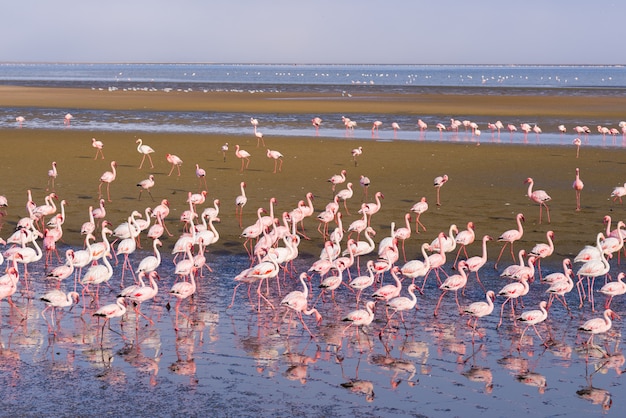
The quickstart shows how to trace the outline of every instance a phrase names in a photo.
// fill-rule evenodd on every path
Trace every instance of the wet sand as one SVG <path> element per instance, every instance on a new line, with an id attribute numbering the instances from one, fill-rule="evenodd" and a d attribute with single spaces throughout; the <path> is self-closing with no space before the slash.
<path id="1" fill-rule="evenodd" d="M 124 133 L 17 129 L 1 131 L 0 193 L 9 199 L 0 236 L 7 238 L 18 219 L 26 215 L 26 189 L 32 190 L 35 203 L 43 204 L 51 161 L 57 161 L 56 194 L 68 202 L 63 242 L 68 245 L 81 246 L 80 225 L 88 220 L 87 207 L 97 205 L 99 177 L 114 159 L 118 162 L 118 177 L 111 186 L 112 202 L 106 204 L 107 219 L 117 226 L 133 211 L 155 206 L 163 198 L 170 200 L 171 213 L 166 222 L 173 233 L 181 233 L 180 214 L 187 209 L 187 193 L 200 190 L 194 164 L 207 170 L 208 202 L 220 198 L 220 241 L 209 248 L 209 262 L 215 270 L 203 284 L 196 301 L 187 307 L 194 319 L 174 332 L 172 315 L 164 307 L 166 297 L 141 309 L 156 322 L 133 330 L 134 314 L 126 319 L 127 341 L 106 329 L 104 349 L 98 347 L 100 325 L 78 309 L 64 314 L 63 331 L 57 338 L 46 338 L 46 325 L 40 317 L 41 303 L 29 297 L 19 298 L 18 306 L 30 316 L 24 321 L 3 303 L 3 348 L 0 352 L 0 367 L 8 372 L 3 383 L 12 388 L 5 407 L 25 415 L 43 413 L 48 403 L 36 389 L 44 382 L 52 382 L 55 393 L 70 399 L 59 415 L 87 415 L 96 411 L 194 415 L 201 408 L 218 408 L 225 415 L 287 415 L 297 411 L 302 415 L 391 414 L 463 415 L 469 406 L 492 416 L 544 407 L 547 414 L 601 410 L 601 406 L 576 398 L 576 391 L 592 384 L 588 369 L 597 363 L 572 354 L 576 325 L 591 316 L 587 307 L 570 320 L 560 305 L 553 308 L 550 325 L 560 345 L 544 351 L 536 338 L 520 352 L 509 348 L 517 345 L 518 331 L 508 324 L 496 332 L 497 312 L 481 321 L 487 336 L 474 346 L 464 318 L 445 314 L 433 320 L 432 307 L 439 295 L 432 276 L 415 315 L 406 315 L 409 333 L 403 339 L 400 322 L 379 341 L 376 332 L 359 341 L 346 337 L 345 347 L 338 349 L 339 318 L 354 306 L 354 295 L 342 291 L 339 305 L 323 304 L 323 324 L 304 318 L 318 338 L 313 343 L 300 328 L 287 334 L 282 311 L 256 311 L 241 289 L 234 309 L 226 310 L 232 294 L 232 278 L 246 265 L 234 205 L 241 180 L 247 183 L 248 204 L 244 208 L 244 226 L 254 223 L 256 208 L 269 208 L 269 197 L 277 197 L 276 215 L 291 210 L 312 191 L 316 214 L 333 198 L 327 178 L 345 169 L 356 190 L 343 225 L 356 219 L 363 192 L 358 183 L 361 174 L 371 177 L 370 201 L 378 190 L 384 194 L 382 210 L 371 219 L 379 240 L 388 235 L 391 221 L 401 226 L 404 214 L 424 195 L 431 207 L 420 219 L 428 229 L 406 241 L 407 258 L 421 258 L 419 247 L 455 222 L 461 230 L 469 220 L 475 223 L 477 236 L 498 234 L 515 226 L 515 213 L 525 213 L 525 236 L 515 247 L 530 249 L 536 242 L 545 242 L 546 230 L 555 230 L 555 255 L 541 263 L 545 270 L 559 271 L 563 257 L 574 255 L 604 229 L 602 218 L 609 213 L 616 221 L 623 216 L 623 206 L 608 199 L 612 188 L 624 182 L 623 171 L 626 150 L 582 147 L 578 160 L 575 147 L 493 144 L 486 138 L 480 144 L 462 135 L 458 143 L 414 142 L 315 138 L 313 127 L 310 138 L 264 138 L 268 147 L 285 154 L 282 173 L 272 174 L 273 163 L 258 146 L 250 125 L 250 136 L 144 134 L 140 132 Z M 51 96 L 38 94 L 15 99 L 11 105 L 59 106 L 60 121 L 68 110 L 80 118 L 79 98 L 85 107 L 98 106 L 94 91 L 60 91 Z M 302 241 L 297 269 L 303 271 L 317 258 L 323 245 L 315 218 L 304 221 L 309 240 Z M 552 196 L 550 224 L 538 224 L 539 208 L 526 197 L 525 179 L 529 176 Z M 133 106 L 162 106 L 177 110 L 197 105 L 186 96 L 153 96 L 131 93 Z M 234 94 L 245 113 L 276 111 L 275 100 Z M 135 141 L 138 137 L 155 149 L 153 170 L 147 161 L 140 171 Z M 485 284 L 492 288 L 503 285 L 492 266 L 500 244 L 490 244 Z M 579 167 L 584 182 L 581 212 L 576 212 L 573 185 L 575 167 Z M 603 366 L 594 384 L 617 393 L 617 379 Z M 302 113 L 329 112 L 336 100 L 311 100 Z M 253 155 L 248 170 L 240 174 L 241 163 L 234 155 L 234 144 L 239 144 Z M 153 202 L 145 192 L 139 202 L 136 183 L 154 173 Z M 177 154 L 184 160 L 180 177 L 170 172 L 165 153 Z M 435 205 L 434 177 L 446 173 L 451 180 L 441 188 L 441 208 Z M 372 98 L 370 111 L 381 118 L 397 108 Z M 95 160 L 91 137 L 104 141 L 106 160 Z M 462 303 L 484 299 L 483 291 L 473 282 Z M 173 282 L 171 263 L 163 266 L 164 290 Z M 142 409 L 133 400 L 139 395 L 152 397 L 153 403 Z M 43 265 L 37 263 L 36 295 L 42 291 Z M 107 98 L 106 105 L 125 109 L 131 102 Z M 364 148 L 355 168 L 350 151 L 359 145 Z M 39 397 L 28 410 L 21 402 L 26 394 Z M 527 307 L 535 307 L 542 294 L 539 290 L 527 300 Z M 227 141 L 231 148 L 224 163 L 220 148 Z M 361 392 L 340 386 L 362 381 Z M 452 295 L 446 296 L 443 305 L 456 310 Z M 164 253 L 173 246 L 174 237 L 164 239 Z M 257 403 L 260 396 L 275 402 L 273 407 Z M 547 391 L 541 374 L 532 382 L 534 370 L 548 377 Z M 616 399 L 612 411 L 619 414 L 624 405 Z M 377 333 L 385 324 L 380 317 L 373 326 Z M 391 358 L 409 360 L 404 369 Z M 469 251 L 471 256 L 480 252 L 476 242 Z M 151 250 L 136 253 L 134 264 Z M 623 302 L 615 300 L 615 309 L 622 313 Z M 452 104 L 442 114 L 456 115 Z M 205 103 L 201 105 L 216 108 L 227 104 Z M 480 381 L 480 366 L 489 377 Z M 242 126 L 249 126 L 248 117 L 242 117 Z M 114 320 L 113 329 L 119 329 L 120 320 Z M 361 343 L 371 347 L 360 353 Z M 471 114 L 485 111 L 476 106 Z M 560 349 L 570 353 L 561 359 Z"/>

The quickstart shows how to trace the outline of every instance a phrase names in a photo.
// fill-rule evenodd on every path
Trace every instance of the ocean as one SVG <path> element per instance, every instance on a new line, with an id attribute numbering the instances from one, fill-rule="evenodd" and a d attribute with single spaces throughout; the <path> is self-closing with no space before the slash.
<path id="1" fill-rule="evenodd" d="M 102 90 L 149 90 L 193 92 L 229 91 L 253 94 L 257 92 L 284 92 L 333 93 L 344 96 L 367 92 L 402 94 L 413 93 L 503 95 L 545 94 L 569 96 L 620 96 L 626 93 L 626 66 L 615 66 L 439 65 L 301 65 L 217 64 L 119 64 L 55 63 L 0 63 L 0 85 L 13 85 L 47 87 L 75 87 Z M 271 114 L 251 115 L 235 113 L 113 111 L 95 110 L 80 110 L 72 122 L 74 129 L 92 130 L 244 135 L 249 133 L 249 119 L 253 116 L 263 121 L 263 133 L 275 136 L 307 137 L 312 133 L 309 115 Z M 64 129 L 59 123 L 59 110 L 42 108 L 1 108 L 0 113 L 0 129 L 16 127 L 15 116 L 22 115 L 26 120 L 24 127 L 31 129 Z M 392 137 L 399 140 L 452 140 L 452 134 L 421 136 L 413 115 L 395 115 L 394 120 L 403 128 Z M 346 134 L 340 115 L 320 113 L 325 125 L 319 136 L 339 139 Z M 557 130 L 558 123 L 577 124 L 581 121 L 543 120 L 542 144 L 562 144 L 564 139 Z M 590 120 L 584 122 L 591 127 L 599 125 L 616 128 L 620 121 Z M 449 123 L 435 115 L 423 115 L 423 119 L 434 132 L 437 122 Z M 367 124 L 354 130 L 353 138 L 372 138 Z M 588 143 L 603 146 L 607 144 L 594 128 Z M 372 120 L 376 115 L 357 114 L 349 116 L 354 120 Z M 487 120 L 475 120 L 483 132 L 487 132 Z M 534 122 L 516 120 L 509 123 Z"/>

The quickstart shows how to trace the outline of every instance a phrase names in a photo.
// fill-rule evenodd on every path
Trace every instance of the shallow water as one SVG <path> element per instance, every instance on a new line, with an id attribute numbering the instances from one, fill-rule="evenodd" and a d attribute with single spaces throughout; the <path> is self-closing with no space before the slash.
<path id="1" fill-rule="evenodd" d="M 290 322 L 283 309 L 271 310 L 263 303 L 257 312 L 255 289 L 250 300 L 243 285 L 239 290 L 233 307 L 228 310 L 233 288 L 232 278 L 249 264 L 245 258 L 216 253 L 208 258 L 215 271 L 198 280 L 200 286 L 193 300 L 183 302 L 177 330 L 173 309 L 167 310 L 167 291 L 173 282 L 173 264 L 167 259 L 162 266 L 158 301 L 144 303 L 140 311 L 155 322 L 151 324 L 131 312 L 122 319 L 112 319 L 112 331 L 104 327 L 104 341 L 100 343 L 101 324 L 93 318 L 89 295 L 71 310 L 61 309 L 57 335 L 50 334 L 40 314 L 44 305 L 37 298 L 53 284 L 45 279 L 42 262 L 30 267 L 29 293 L 21 286 L 14 299 L 24 318 L 5 302 L 1 302 L 2 324 L 0 359 L 5 413 L 32 415 L 47 414 L 53 407 L 56 415 L 91 415 L 94 411 L 161 416 L 216 411 L 218 415 L 391 415 L 462 416 L 475 409 L 490 416 L 503 416 L 513 410 L 550 416 L 561 415 L 599 414 L 603 409 L 601 402 L 612 402 L 611 414 L 624 410 L 620 376 L 625 364 L 620 348 L 622 322 L 617 322 L 605 339 L 610 357 L 598 356 L 605 349 L 604 338 L 595 339 L 600 348 L 587 353 L 581 344 L 587 337 L 577 335 L 577 327 L 592 316 L 589 307 L 578 309 L 576 291 L 568 296 L 572 318 L 556 300 L 545 323 L 538 326 L 540 334 L 551 341 L 547 349 L 530 328 L 519 346 L 521 327 L 514 326 L 507 306 L 503 327 L 496 331 L 501 299 L 497 299 L 495 312 L 478 323 L 484 338 L 472 334 L 465 317 L 459 317 L 453 294 L 445 295 L 439 316 L 433 317 L 433 307 L 440 294 L 430 276 L 423 295 L 418 295 L 418 310 L 405 313 L 405 325 L 396 316 L 380 336 L 385 324 L 384 308 L 378 304 L 374 323 L 359 334 L 343 330 L 342 316 L 355 308 L 355 295 L 343 287 L 338 290 L 336 300 L 315 303 L 324 320 L 317 326 L 312 316 L 303 318 L 315 336 L 312 340 L 294 315 Z M 121 283 L 119 265 L 109 287 L 101 287 L 100 304 L 112 303 Z M 497 290 L 506 283 L 489 263 L 480 274 L 486 287 Z M 458 295 L 462 304 L 484 299 L 484 293 L 472 275 L 465 296 Z M 526 309 L 536 309 L 544 285 L 537 282 L 530 285 L 536 289 L 524 301 Z M 281 282 L 282 294 L 302 286 L 290 277 Z M 296 265 L 296 271 L 306 270 L 315 257 L 307 256 Z M 275 283 L 270 283 L 270 300 L 277 306 L 280 300 Z M 622 313 L 623 301 L 616 299 L 611 307 Z M 597 399 L 587 399 L 581 391 L 592 389 Z M 319 295 L 316 276 L 313 282 L 313 302 Z M 133 256 L 134 265 L 148 253 L 144 251 Z M 73 286 L 71 280 L 61 285 L 68 290 Z M 365 300 L 372 291 L 364 291 Z"/>

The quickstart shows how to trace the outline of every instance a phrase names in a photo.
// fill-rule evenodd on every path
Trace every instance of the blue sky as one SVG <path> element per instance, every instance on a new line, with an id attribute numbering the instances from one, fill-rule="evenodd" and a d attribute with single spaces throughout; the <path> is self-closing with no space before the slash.
<path id="1" fill-rule="evenodd" d="M 623 49 L 623 21 L 626 14 L 626 3 L 622 0 L 546 0 L 410 1 L 278 0 L 264 1 L 242 0 L 62 0 L 21 0 L 4 5 L 0 30 L 0 61 L 131 62 L 300 63 L 446 64 L 626 64 Z"/>

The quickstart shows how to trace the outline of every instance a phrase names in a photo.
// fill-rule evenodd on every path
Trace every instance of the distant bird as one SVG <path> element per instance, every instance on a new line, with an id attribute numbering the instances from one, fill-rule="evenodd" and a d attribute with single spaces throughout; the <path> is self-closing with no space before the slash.
<path id="1" fill-rule="evenodd" d="M 581 142 L 580 138 L 575 138 L 573 141 L 573 143 L 576 147 L 576 158 L 579 158 L 579 152 L 582 141 Z"/>
<path id="2" fill-rule="evenodd" d="M 268 158 L 274 159 L 274 169 L 273 173 L 277 173 L 277 166 L 280 173 L 282 170 L 283 158 L 283 154 L 276 150 L 270 150 L 268 147 L 267 152 L 267 154 L 266 154 Z"/>
<path id="3" fill-rule="evenodd" d="M 22 128 L 24 121 L 25 123 L 25 118 L 22 116 L 18 116 L 16 117 L 16 121 L 18 124 L 19 128 Z"/>
<path id="4" fill-rule="evenodd" d="M 581 179 L 580 180 L 580 175 L 579 168 L 576 168 L 575 180 L 574 181 L 572 186 L 576 193 L 576 211 L 580 211 L 580 198 L 581 192 L 584 186 L 584 185 Z"/>
<path id="5" fill-rule="evenodd" d="M 355 167 L 357 166 L 357 157 L 359 157 L 363 152 L 362 146 L 357 147 L 359 148 L 352 149 L 351 153 L 352 155 Z"/>
<path id="6" fill-rule="evenodd" d="M 359 182 L 362 187 L 363 187 L 364 193 L 364 199 L 362 200 L 367 200 L 368 196 L 368 190 L 371 183 L 370 179 L 367 177 L 361 174 Z"/>
<path id="7" fill-rule="evenodd" d="M 58 174 L 57 169 L 57 164 L 54 160 L 51 165 L 51 169 L 48 170 L 48 185 L 46 189 L 46 191 L 52 190 L 53 191 L 55 190 L 55 186 L 54 184 Z"/>
<path id="8" fill-rule="evenodd" d="M 315 128 L 316 132 L 316 136 L 319 135 L 319 129 L 322 123 L 322 119 L 318 117 L 314 117 L 312 120 L 312 124 Z"/>
<path id="9" fill-rule="evenodd" d="M 558 129 L 561 134 L 565 134 L 567 130 L 565 126 L 561 124 L 561 125 L 558 126 Z"/>
<path id="10" fill-rule="evenodd" d="M 172 166 L 170 171 L 167 176 L 170 176 L 175 168 L 176 168 L 178 172 L 178 176 L 182 175 L 181 174 L 180 171 L 180 167 L 183 163 L 182 159 L 176 155 L 167 153 L 169 154 L 166 154 L 166 159 Z"/>
<path id="11" fill-rule="evenodd" d="M 236 157 L 240 159 L 241 161 L 241 168 L 240 172 L 244 172 L 244 168 L 247 169 L 250 161 L 250 157 L 251 155 L 246 150 L 240 149 L 240 148 L 239 144 L 235 145 L 236 149 L 235 153 Z M 244 165 L 244 161 L 245 163 L 245 168 Z"/>
<path id="12" fill-rule="evenodd" d="M 107 185 L 107 198 L 109 202 L 111 202 L 110 195 L 110 184 L 115 180 L 116 176 L 116 169 L 117 165 L 116 161 L 111 161 L 111 171 L 107 171 L 100 176 L 99 193 L 99 199 L 103 198 L 102 197 L 101 187 L 105 182 Z"/>
<path id="13" fill-rule="evenodd" d="M 154 199 L 151 193 L 151 188 L 155 185 L 154 176 L 154 175 L 150 174 L 148 178 L 143 180 L 136 184 L 140 188 L 138 200 L 140 200 L 143 191 L 146 190 L 150 196 L 153 202 L 155 200 Z"/>
<path id="14" fill-rule="evenodd" d="M 137 149 L 138 152 L 143 156 L 140 164 L 139 169 L 141 169 L 143 165 L 144 161 L 147 155 L 151 165 L 151 168 L 155 168 L 154 167 L 150 154 L 155 152 L 151 147 L 142 143 L 142 139 L 138 138 L 135 142 L 138 144 Z"/>
<path id="15" fill-rule="evenodd" d="M 72 115 L 69 113 L 67 113 L 64 117 L 64 123 L 66 126 L 70 126 L 71 122 L 71 119 L 73 119 L 73 115 Z"/>
<path id="16" fill-rule="evenodd" d="M 226 162 L 226 153 L 228 152 L 229 148 L 229 144 L 227 141 L 223 146 L 222 144 L 221 150 L 223 157 L 223 161 Z"/>
<path id="17" fill-rule="evenodd" d="M 203 181 L 204 183 L 204 190 L 208 189 L 206 182 L 206 171 L 202 168 L 199 167 L 199 164 L 196 164 L 196 177 L 198 178 L 199 184 L 199 189 L 201 189 L 202 183 Z"/>
<path id="18" fill-rule="evenodd" d="M 257 139 L 257 147 L 259 147 L 261 143 L 262 143 L 265 148 L 266 145 L 264 141 L 264 137 L 263 133 L 259 131 L 255 131 L 255 136 Z"/>
<path id="19" fill-rule="evenodd" d="M 625 185 L 615 187 L 611 193 L 610 197 L 613 198 L 613 202 L 615 202 L 618 198 L 620 202 L 621 205 L 622 203 L 622 197 L 626 195 L 626 183 L 623 184 Z"/>
<path id="20" fill-rule="evenodd" d="M 398 123 L 397 122 L 393 122 L 392 125 L 391 125 L 394 132 L 394 138 L 396 137 L 398 129 L 399 131 L 400 129 L 400 127 Z"/>
<path id="21" fill-rule="evenodd" d="M 383 125 L 382 121 L 378 121 L 378 120 L 373 122 L 372 130 L 372 134 L 376 133 L 374 132 L 378 133 L 379 127 Z"/>
<path id="22" fill-rule="evenodd" d="M 101 155 L 101 159 L 104 159 L 103 151 L 102 150 L 104 145 L 103 145 L 102 141 L 97 140 L 96 138 L 92 138 L 92 147 L 96 149 L 96 154 L 94 159 L 97 159 L 98 155 Z"/>
<path id="23" fill-rule="evenodd" d="M 416 213 L 416 219 L 415 223 L 416 229 L 416 233 L 419 233 L 419 226 L 421 226 L 425 232 L 426 230 L 425 226 L 421 223 L 420 218 L 421 214 L 428 210 L 428 205 L 426 197 L 422 197 L 420 201 L 416 203 L 411 207 L 410 211 Z"/>
<path id="24" fill-rule="evenodd" d="M 250 122 L 253 126 L 255 134 L 257 131 L 257 127 L 259 123 L 259 121 L 255 118 L 251 117 L 250 120 Z"/>
<path id="25" fill-rule="evenodd" d="M 423 120 L 419 119 L 418 120 L 417 124 L 420 131 L 422 132 L 426 130 L 427 129 L 427 125 Z"/>
<path id="26" fill-rule="evenodd" d="M 436 204 L 437 206 L 441 206 L 440 199 L 440 188 L 449 180 L 448 176 L 444 174 L 443 176 L 439 176 L 434 179 L 434 186 L 436 189 L 437 197 Z"/>
<path id="27" fill-rule="evenodd" d="M 535 133 L 538 141 L 539 138 L 539 134 L 543 133 L 542 132 L 541 128 L 539 127 L 535 124 L 532 129 Z"/>
<path id="28" fill-rule="evenodd" d="M 548 223 L 550 223 L 550 217 L 549 208 L 547 204 L 552 198 L 543 190 L 537 190 L 533 191 L 534 182 L 532 178 L 528 177 L 524 182 L 529 184 L 527 194 L 530 200 L 540 205 L 540 212 L 539 223 L 542 224 L 542 211 L 545 206 L 548 218 Z"/>

